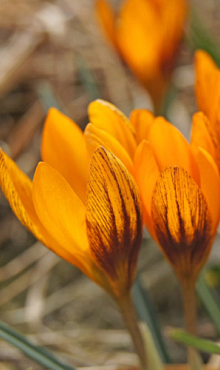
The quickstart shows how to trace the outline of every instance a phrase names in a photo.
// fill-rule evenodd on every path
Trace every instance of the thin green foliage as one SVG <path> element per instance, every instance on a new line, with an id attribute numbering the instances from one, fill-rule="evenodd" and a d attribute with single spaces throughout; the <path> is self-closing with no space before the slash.
<path id="1" fill-rule="evenodd" d="M 35 345 L 28 340 L 20 333 L 4 323 L 0 321 L 0 337 L 16 347 L 29 357 L 37 362 L 46 368 L 53 370 L 75 370 L 75 368 L 65 364 L 59 360 L 50 352 L 44 348 Z"/>
<path id="2" fill-rule="evenodd" d="M 187 45 L 191 48 L 193 52 L 197 49 L 201 49 L 204 50 L 209 53 L 216 63 L 220 66 L 220 46 L 211 33 L 203 23 L 201 19 L 199 17 L 197 12 L 195 8 L 191 5 L 190 17 L 189 24 L 189 31 L 186 35 L 186 39 Z"/>
<path id="3" fill-rule="evenodd" d="M 78 56 L 76 60 L 76 63 L 79 76 L 84 87 L 91 101 L 99 98 L 101 97 L 101 93 L 99 89 L 98 84 L 92 72 L 89 68 L 84 58 L 80 56 Z"/>
<path id="4" fill-rule="evenodd" d="M 174 340 L 178 342 L 192 347 L 203 352 L 210 353 L 219 354 L 220 356 L 220 347 L 216 344 L 210 340 L 202 339 L 187 333 L 184 331 L 180 329 L 174 329 L 172 328 L 167 331 L 168 336 L 172 338 Z"/>
<path id="5" fill-rule="evenodd" d="M 200 276 L 197 282 L 196 287 L 197 292 L 204 306 L 215 326 L 218 332 L 218 333 L 220 337 L 220 299 L 216 292 L 212 287 L 208 286 L 205 280 L 205 271 L 203 271 L 200 275 Z"/>
<path id="6" fill-rule="evenodd" d="M 169 109 L 174 100 L 175 99 L 178 92 L 178 89 L 171 83 L 167 90 L 163 100 L 162 103 L 160 114 L 162 116 L 168 120 L 169 120 Z"/>
<path id="7" fill-rule="evenodd" d="M 55 107 L 56 108 L 65 114 L 67 114 L 66 110 L 63 103 L 60 100 L 56 94 L 52 85 L 48 82 L 44 80 L 42 80 L 42 81 L 38 83 L 36 87 L 36 91 L 44 109 L 46 113 L 51 107 Z"/>
<path id="8" fill-rule="evenodd" d="M 141 281 L 138 275 L 132 291 L 134 302 L 139 319 L 147 324 L 148 327 L 151 332 L 153 339 L 161 360 L 164 363 L 171 363 L 171 360 L 167 351 L 161 331 L 158 320 L 155 313 L 155 310 L 149 297 L 147 291 L 143 289 Z"/>

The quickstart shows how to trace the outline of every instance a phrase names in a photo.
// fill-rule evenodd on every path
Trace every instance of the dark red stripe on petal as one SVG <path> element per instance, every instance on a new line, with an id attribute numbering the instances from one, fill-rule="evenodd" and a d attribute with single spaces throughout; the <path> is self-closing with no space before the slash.
<path id="1" fill-rule="evenodd" d="M 87 231 L 91 252 L 94 258 L 99 265 L 107 274 L 116 286 L 130 287 L 133 281 L 135 274 L 138 252 L 140 247 L 142 235 L 142 226 L 141 205 L 138 190 L 134 181 L 123 164 L 111 153 L 100 147 L 96 151 L 92 159 L 89 179 L 87 191 Z"/>
<path id="2" fill-rule="evenodd" d="M 213 237 L 212 232 L 212 220 L 203 194 L 195 182 L 184 169 L 176 167 L 169 167 L 162 171 L 160 176 L 156 184 L 152 199 L 152 215 L 157 238 L 163 252 L 179 276 L 187 276 L 191 275 L 196 277 L 198 273 L 208 256 Z"/>

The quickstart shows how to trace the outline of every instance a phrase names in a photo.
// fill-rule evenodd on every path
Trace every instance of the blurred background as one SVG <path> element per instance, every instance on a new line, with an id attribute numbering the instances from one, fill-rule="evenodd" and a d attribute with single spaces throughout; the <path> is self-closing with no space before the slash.
<path id="1" fill-rule="evenodd" d="M 83 129 L 88 122 L 87 109 L 89 102 L 97 98 L 103 98 L 113 103 L 128 116 L 133 108 L 152 108 L 150 97 L 120 59 L 108 42 L 99 26 L 94 10 L 94 2 L 90 0 L 60 0 L 55 1 L 29 0 L 0 0 L 0 142 L 2 147 L 17 163 L 21 169 L 31 177 L 40 158 L 41 133 L 46 113 L 50 106 L 56 106 L 74 120 Z M 116 365 L 138 365 L 137 359 L 121 316 L 114 302 L 97 286 L 73 266 L 62 260 L 44 247 L 22 226 L 13 214 L 5 198 L 0 193 L 0 319 L 19 330 L 36 343 L 52 350 L 71 365 L 81 367 L 85 366 L 106 365 L 112 368 Z M 171 326 L 183 326 L 182 308 L 178 283 L 170 268 L 155 245 L 146 235 L 145 242 L 140 255 L 139 267 L 142 284 L 147 289 L 160 323 L 169 353 L 174 362 L 185 362 L 185 349 L 166 338 L 166 327 Z M 172 89 L 170 101 L 166 112 L 167 118 L 189 138 L 192 114 L 196 111 L 194 92 L 193 50 L 189 48 L 186 36 L 182 43 L 172 79 Z M 193 0 L 193 5 L 202 23 L 220 45 L 220 2 L 216 0 Z M 38 369 L 43 369 L 6 342 L 0 339 L 0 370 Z M 199 309 L 199 334 L 212 339 L 216 337 L 216 332 L 201 303 Z M 215 268 L 209 276 L 212 282 L 218 289 L 219 277 L 220 254 L 217 240 L 210 259 L 210 265 Z M 186 26 L 186 34 L 190 25 Z"/>

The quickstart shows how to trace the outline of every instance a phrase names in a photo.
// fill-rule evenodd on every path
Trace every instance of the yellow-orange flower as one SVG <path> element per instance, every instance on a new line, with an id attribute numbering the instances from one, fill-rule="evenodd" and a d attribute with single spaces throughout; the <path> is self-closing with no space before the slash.
<path id="1" fill-rule="evenodd" d="M 3 152 L 1 156 L 0 184 L 14 211 L 23 224 L 39 239 L 63 258 L 76 265 L 86 274 L 101 285 L 117 294 L 130 287 L 134 279 L 137 256 L 141 237 L 140 205 L 137 191 L 133 179 L 137 182 L 142 198 L 145 224 L 174 268 L 179 277 L 190 275 L 194 280 L 208 256 L 220 217 L 220 179 L 216 163 L 207 151 L 194 145 L 189 145 L 179 131 L 162 117 L 155 118 L 153 114 L 146 110 L 134 110 L 129 119 L 113 105 L 104 101 L 96 100 L 89 105 L 89 123 L 83 133 L 75 123 L 55 109 L 50 110 L 45 123 L 42 142 L 42 158 L 45 163 L 39 165 L 32 183 Z M 200 120 L 200 113 L 194 116 L 194 123 Z M 101 213 L 95 212 L 97 206 Z"/>
<path id="2" fill-rule="evenodd" d="M 99 145 L 104 145 L 119 157 L 129 170 L 136 180 L 143 200 L 145 224 L 180 278 L 189 276 L 194 280 L 208 256 L 220 217 L 220 182 L 219 173 L 215 162 L 210 154 L 205 149 L 199 148 L 194 145 L 189 145 L 180 132 L 162 117 L 155 118 L 152 113 L 146 110 L 134 110 L 130 117 L 130 121 L 112 105 L 102 101 L 94 101 L 89 107 L 90 124 L 86 127 L 85 136 L 91 152 Z M 200 112 L 194 116 L 194 123 L 200 121 Z"/>
<path id="3" fill-rule="evenodd" d="M 132 71 L 140 81 L 148 90 L 152 97 L 156 110 L 160 106 L 161 100 L 169 82 L 174 65 L 175 59 L 179 45 L 182 36 L 184 20 L 186 16 L 186 0 L 124 0 L 117 14 L 113 10 L 107 0 L 96 0 L 96 9 L 99 19 L 108 38 Z"/>
<path id="4" fill-rule="evenodd" d="M 128 293 L 135 278 L 137 258 L 141 242 L 142 232 L 141 206 L 138 190 L 132 177 L 122 163 L 112 154 L 100 146 L 89 161 L 82 132 L 72 121 L 55 110 L 51 110 L 46 123 L 43 136 L 42 153 L 44 162 L 39 162 L 32 182 L 1 149 L 0 156 L 0 185 L 14 212 L 21 222 L 45 245 L 66 260 L 80 268 L 85 274 L 100 285 L 116 298 Z M 85 166 L 90 160 L 90 168 Z"/>
<path id="5" fill-rule="evenodd" d="M 194 60 L 196 76 L 195 92 L 196 92 L 197 103 L 201 112 L 198 119 L 193 123 L 192 138 L 193 145 L 202 147 L 212 155 L 216 162 L 220 171 L 220 71 L 215 63 L 209 55 L 205 51 L 199 50 L 195 54 Z"/>

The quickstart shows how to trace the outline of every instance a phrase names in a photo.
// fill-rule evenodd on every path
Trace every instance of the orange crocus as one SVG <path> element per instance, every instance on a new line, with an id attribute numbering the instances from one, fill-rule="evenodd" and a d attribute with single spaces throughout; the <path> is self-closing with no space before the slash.
<path id="1" fill-rule="evenodd" d="M 96 12 L 103 28 L 108 38 L 134 74 L 149 92 L 152 98 L 156 111 L 160 108 L 162 98 L 169 83 L 183 31 L 183 25 L 187 11 L 186 0 L 124 0 L 116 14 L 107 0 L 96 0 Z"/>
<path id="2" fill-rule="evenodd" d="M 129 120 L 113 106 L 101 101 L 97 101 L 90 104 L 89 113 L 91 123 L 86 127 L 85 134 L 91 149 L 103 143 L 107 144 L 108 148 L 115 153 L 125 164 L 136 180 L 140 191 L 143 203 L 145 224 L 167 259 L 172 266 L 180 282 L 184 306 L 186 331 L 196 334 L 196 313 L 195 282 L 202 267 L 207 260 L 216 231 L 220 216 L 220 175 L 216 164 L 212 156 L 205 150 L 187 142 L 180 132 L 162 117 L 155 118 L 152 113 L 146 110 L 133 110 Z M 194 369 L 195 351 L 189 348 L 188 353 L 189 361 Z M 200 114 L 195 114 L 194 123 L 200 119 Z"/>
<path id="3" fill-rule="evenodd" d="M 36 211 L 36 207 L 41 208 L 32 192 L 38 192 L 45 183 L 49 195 L 55 180 L 50 183 L 42 180 L 42 184 L 34 186 L 17 168 L 9 158 L 2 154 L 0 178 L 3 190 L 18 218 L 46 245 L 60 255 L 83 270 L 86 274 L 101 285 L 104 267 L 94 263 L 94 255 L 89 259 L 91 248 L 88 248 L 88 232 L 89 214 L 87 210 L 87 226 L 83 223 L 85 208 L 88 209 L 88 180 L 90 163 L 94 151 L 101 162 L 100 146 L 105 147 L 109 156 L 121 165 L 135 190 L 134 178 L 140 190 L 143 206 L 145 224 L 180 278 L 189 275 L 195 280 L 201 267 L 207 259 L 220 217 L 220 179 L 216 164 L 211 155 L 204 149 L 188 144 L 179 131 L 162 117 L 155 118 L 153 114 L 146 110 L 135 110 L 131 113 L 130 120 L 112 104 L 100 100 L 91 103 L 88 110 L 90 122 L 83 133 L 75 123 L 55 109 L 50 110 L 45 123 L 42 142 L 42 159 L 64 179 L 74 195 L 75 202 L 82 211 L 64 217 L 62 209 L 68 196 L 61 196 L 62 202 L 55 202 L 59 195 L 54 192 L 54 197 L 39 195 L 39 202 L 51 200 L 51 207 L 57 206 L 53 213 L 54 220 L 44 206 L 40 217 L 40 210 Z M 135 189 L 137 207 L 125 190 L 124 195 L 131 205 L 118 208 L 136 215 L 131 241 L 136 239 L 133 235 L 140 235 L 138 194 Z M 127 262 L 127 266 L 132 266 L 130 274 L 129 286 L 133 280 L 140 239 L 135 247 L 131 242 L 128 257 L 135 263 Z M 110 172 L 106 168 L 102 179 Z M 194 118 L 194 122 L 201 117 L 197 114 Z M 36 175 L 33 184 L 38 183 Z M 132 250 L 136 253 L 131 258 Z M 116 204 L 113 210 L 117 212 Z M 94 156 L 92 163 L 96 163 Z M 59 190 L 60 194 L 66 191 Z M 96 265 L 96 274 L 93 268 Z M 93 186 L 96 187 L 94 178 Z M 100 245 L 97 250 L 102 250 Z M 118 215 L 119 220 L 122 211 Z M 91 212 L 94 218 L 95 213 Z M 72 204 L 71 209 L 75 209 Z M 78 226 L 82 223 L 83 227 Z"/>
<path id="4" fill-rule="evenodd" d="M 85 134 L 87 146 L 91 152 L 99 145 L 104 145 L 121 159 L 135 179 L 138 185 L 141 194 L 144 207 L 144 218 L 145 224 L 153 237 L 159 245 L 180 279 L 188 276 L 195 280 L 201 268 L 207 259 L 220 217 L 220 182 L 219 173 L 215 162 L 210 154 L 204 149 L 190 145 L 179 131 L 162 117 L 155 118 L 153 114 L 146 110 L 133 110 L 129 120 L 112 105 L 102 101 L 95 101 L 90 104 L 89 108 L 90 124 L 86 127 Z M 196 114 L 193 122 L 198 122 L 201 114 Z"/>
<path id="5" fill-rule="evenodd" d="M 46 124 L 43 137 L 42 151 L 44 162 L 39 162 L 32 182 L 1 149 L 0 156 L 0 185 L 14 212 L 20 221 L 46 246 L 64 259 L 76 266 L 117 299 L 122 296 L 128 294 L 135 277 L 137 258 L 141 242 L 142 228 L 141 207 L 138 190 L 132 177 L 120 160 L 102 147 L 97 148 L 93 154 L 90 164 L 90 171 L 85 165 L 88 157 L 80 129 L 66 117 L 52 109 Z M 50 131 L 53 118 L 56 113 L 59 120 L 54 122 L 53 130 Z M 80 166 L 80 158 L 85 160 Z"/>
<path id="6" fill-rule="evenodd" d="M 193 122 L 192 137 L 192 142 L 195 147 L 199 146 L 203 148 L 211 154 L 215 160 L 220 171 L 220 98 L 220 70 L 212 59 L 210 55 L 204 51 L 199 50 L 195 53 L 194 60 L 196 77 L 195 90 L 198 107 L 202 112 L 198 114 L 199 116 L 197 120 Z"/>
<path id="7" fill-rule="evenodd" d="M 102 125 L 100 119 L 103 113 L 109 113 L 106 117 L 106 131 L 102 133 L 108 147 L 113 148 L 119 155 L 122 151 L 125 157 L 121 156 L 125 164 L 111 152 L 96 142 L 92 144 L 88 138 L 73 121 L 55 109 L 50 110 L 44 126 L 42 142 L 42 161 L 38 165 L 32 182 L 0 148 L 0 185 L 14 212 L 19 219 L 42 243 L 61 257 L 79 268 L 90 278 L 106 290 L 116 301 L 124 317 L 125 322 L 130 333 L 143 370 L 148 369 L 145 344 L 138 323 L 130 292 L 136 273 L 137 260 L 142 238 L 142 204 L 137 185 L 126 167 L 127 161 L 135 147 L 135 140 L 132 132 L 127 131 L 127 121 L 117 109 L 104 103 L 100 107 L 100 112 L 92 116 L 98 127 Z M 123 123 L 118 126 L 118 118 Z"/>

